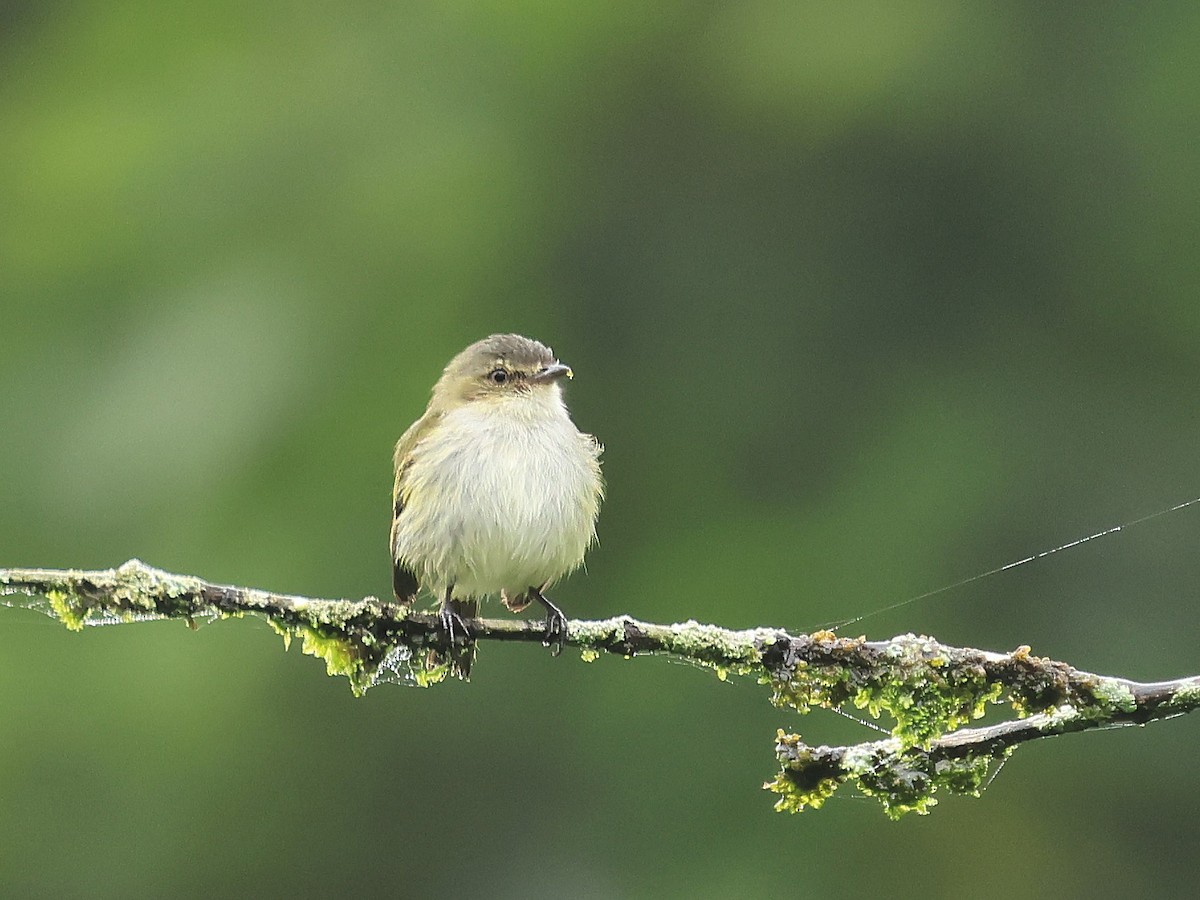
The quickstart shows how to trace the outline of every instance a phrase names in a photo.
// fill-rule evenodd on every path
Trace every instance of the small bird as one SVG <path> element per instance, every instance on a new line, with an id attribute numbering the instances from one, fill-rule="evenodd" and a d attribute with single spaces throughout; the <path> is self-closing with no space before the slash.
<path id="1" fill-rule="evenodd" d="M 464 618 L 477 616 L 479 600 L 497 593 L 512 612 L 520 612 L 535 600 L 547 611 L 545 644 L 560 653 L 566 634 L 566 617 L 543 593 L 551 585 L 580 566 L 596 536 L 595 525 L 604 490 L 599 460 L 602 448 L 593 436 L 578 431 L 564 403 L 561 381 L 574 375 L 543 343 L 515 334 L 494 334 L 469 346 L 452 359 L 435 385 L 426 412 L 407 429 L 396 445 L 391 540 L 394 597 L 409 605 L 422 589 L 440 600 L 440 616 L 453 673 L 467 678 L 475 650 Z M 460 648 L 456 631 L 467 644 Z"/>

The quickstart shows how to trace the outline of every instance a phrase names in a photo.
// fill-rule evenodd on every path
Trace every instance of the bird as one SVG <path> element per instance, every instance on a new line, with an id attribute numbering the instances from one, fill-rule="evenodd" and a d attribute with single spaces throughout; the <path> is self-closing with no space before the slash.
<path id="1" fill-rule="evenodd" d="M 449 663 L 452 674 L 467 679 L 476 649 L 466 619 L 478 616 L 479 601 L 496 594 L 514 614 L 536 602 L 546 611 L 544 644 L 557 656 L 568 634 L 565 614 L 544 595 L 549 587 L 582 565 L 587 551 L 596 541 L 596 523 L 605 488 L 600 462 L 602 444 L 576 427 L 564 402 L 562 384 L 574 374 L 545 344 L 511 332 L 482 338 L 453 357 L 433 387 L 426 411 L 403 434 L 395 446 L 391 548 L 394 597 L 407 606 L 423 591 L 440 601 L 439 619 L 447 654 L 431 653 L 428 666 Z"/>

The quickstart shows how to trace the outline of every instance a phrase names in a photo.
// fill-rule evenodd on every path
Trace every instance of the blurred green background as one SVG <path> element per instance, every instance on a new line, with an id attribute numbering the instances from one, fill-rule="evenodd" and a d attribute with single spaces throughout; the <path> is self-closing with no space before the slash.
<path id="1" fill-rule="evenodd" d="M 588 567 L 554 594 L 569 614 L 804 628 L 861 614 L 1200 494 L 1197 376 L 1200 362 L 1200 8 L 1193 4 L 492 2 L 180 4 L 106 1 L 0 7 L 0 565 L 108 567 L 131 557 L 224 582 L 324 597 L 386 593 L 391 448 L 450 355 L 488 332 L 515 329 L 550 343 L 578 374 L 569 391 L 575 421 L 605 442 L 609 497 Z M 981 799 L 946 798 L 930 817 L 888 822 L 874 801 L 840 795 L 819 812 L 780 816 L 759 784 L 772 775 L 775 728 L 799 729 L 812 743 L 866 739 L 868 731 L 828 713 L 800 720 L 769 706 L 762 689 L 661 660 L 555 660 L 536 646 L 484 646 L 473 684 L 377 688 L 362 700 L 258 621 L 147 624 L 74 633 L 28 610 L 0 610 L 0 895 L 7 897 L 439 896 L 637 898 L 781 895 L 1001 896 L 1018 883 L 1033 897 L 1193 896 L 1199 720 L 1060 739 L 1022 749 Z M 949 642 L 1005 650 L 1022 644 L 1090 670 L 1150 679 L 1196 672 L 1199 506 L 854 625 L 874 637 L 921 630 Z"/>

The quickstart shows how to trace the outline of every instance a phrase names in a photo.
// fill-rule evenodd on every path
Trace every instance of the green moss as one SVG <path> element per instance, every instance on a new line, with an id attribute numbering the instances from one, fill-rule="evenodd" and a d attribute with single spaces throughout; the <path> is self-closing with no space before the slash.
<path id="1" fill-rule="evenodd" d="M 771 678 L 772 690 L 771 702 L 776 706 L 793 708 L 802 715 L 808 713 L 813 707 L 830 708 L 838 705 L 850 698 L 851 692 L 847 687 L 851 674 L 842 666 L 813 666 L 801 660 L 788 678 Z"/>
<path id="2" fill-rule="evenodd" d="M 880 802 L 886 815 L 895 820 L 909 813 L 926 814 L 937 804 L 936 795 L 940 790 L 977 797 L 985 785 L 994 758 L 987 754 L 970 755 L 961 759 L 933 761 L 926 751 L 913 747 L 904 748 L 896 738 L 836 752 L 825 748 L 810 748 L 796 736 L 779 732 L 776 748 L 781 767 L 775 778 L 763 787 L 779 795 L 775 810 L 796 813 L 808 808 L 818 808 L 845 782 L 852 781 L 863 795 L 874 797 Z"/>
<path id="3" fill-rule="evenodd" d="M 350 681 L 351 687 L 356 696 L 361 696 L 370 685 L 372 678 L 364 664 L 365 656 L 361 644 L 353 642 L 341 634 L 328 634 L 309 626 L 302 626 L 297 630 L 302 640 L 302 651 L 306 654 L 325 659 L 328 675 L 345 675 Z"/>
<path id="4" fill-rule="evenodd" d="M 300 629 L 303 653 L 321 658 L 326 660 L 328 675 L 352 675 L 359 663 L 359 655 L 356 648 L 351 643 L 340 636 L 325 635 L 312 628 L 306 627 Z"/>
<path id="5" fill-rule="evenodd" d="M 973 754 L 960 760 L 940 761 L 936 766 L 935 773 L 940 786 L 955 794 L 979 797 L 986 786 L 994 763 L 1006 759 L 1016 749 L 1011 747 L 998 755 L 984 754 Z"/>
<path id="6" fill-rule="evenodd" d="M 671 626 L 665 637 L 668 650 L 704 665 L 723 670 L 728 674 L 748 674 L 762 666 L 761 653 L 755 642 L 760 636 L 759 631 L 733 632 L 714 626 L 701 624 L 693 619 Z"/>
<path id="7" fill-rule="evenodd" d="M 809 808 L 818 809 L 833 795 L 846 777 L 820 757 L 817 752 L 803 743 L 798 735 L 787 734 L 780 730 L 777 735 L 777 754 L 783 764 L 775 778 L 763 785 L 764 789 L 780 795 L 774 806 L 775 811 L 797 813 Z"/>
<path id="8" fill-rule="evenodd" d="M 865 686 L 854 697 L 854 706 L 867 709 L 876 719 L 885 712 L 896 721 L 891 733 L 906 746 L 928 747 L 937 738 L 983 716 L 988 702 L 998 702 L 1003 694 L 1003 684 L 989 683 L 983 672 L 964 672 L 958 669 L 952 674 L 934 665 L 918 671 L 906 672 L 904 679 Z"/>
<path id="9" fill-rule="evenodd" d="M 1099 701 L 1103 708 L 1095 710 L 1094 714 L 1089 710 L 1089 718 L 1107 717 L 1110 710 L 1125 712 L 1133 712 L 1137 707 L 1136 699 L 1128 686 L 1114 679 L 1106 678 L 1101 678 L 1092 689 L 1093 696 Z"/>
<path id="10" fill-rule="evenodd" d="M 402 680 L 425 688 L 444 681 L 451 669 L 448 663 L 432 663 L 426 654 L 414 652 L 414 648 L 379 636 L 353 619 L 361 610 L 348 605 L 340 621 L 327 621 L 333 616 L 312 614 L 303 616 L 305 620 L 298 623 L 282 621 L 273 615 L 266 618 L 273 630 L 281 636 L 287 649 L 294 638 L 300 638 L 302 653 L 325 660 L 327 675 L 347 677 L 355 696 L 361 696 L 378 681 Z M 368 610 L 365 618 L 373 618 L 378 614 Z M 330 608 L 324 607 L 319 612 L 328 613 Z"/>
<path id="11" fill-rule="evenodd" d="M 1200 704 L 1200 685 L 1184 687 L 1176 691 L 1171 701 L 1172 705 L 1180 708 L 1189 710 L 1194 708 Z"/>
<path id="12" fill-rule="evenodd" d="M 446 680 L 452 669 L 451 661 L 446 661 L 438 664 L 418 666 L 413 670 L 414 685 L 421 687 L 430 687 Z"/>
<path id="13" fill-rule="evenodd" d="M 290 649 L 291 643 L 295 632 L 290 628 L 279 623 L 274 618 L 268 617 L 267 621 L 270 627 L 283 638 L 285 652 Z"/>
<path id="14" fill-rule="evenodd" d="M 595 649 L 601 648 L 610 641 L 622 642 L 625 638 L 625 633 L 622 618 L 611 618 L 606 620 L 583 622 L 571 622 L 570 637 L 578 642 L 581 647 Z"/>
<path id="15" fill-rule="evenodd" d="M 938 644 L 929 639 L 908 635 L 894 640 L 882 658 L 873 665 L 856 664 L 849 654 L 826 665 L 797 664 L 789 676 L 775 679 L 772 700 L 776 705 L 792 707 L 802 714 L 814 707 L 835 707 L 849 700 L 876 718 L 886 714 L 895 721 L 890 732 L 906 746 L 928 747 L 935 739 L 984 715 L 988 704 L 1000 702 L 1005 695 L 1003 684 L 990 681 L 983 667 L 952 664 Z"/>
<path id="16" fill-rule="evenodd" d="M 833 778 L 818 779 L 808 790 L 799 788 L 793 778 L 793 773 L 781 772 L 775 779 L 764 784 L 764 788 L 780 795 L 774 805 L 775 811 L 795 814 L 809 808 L 818 810 L 835 792 L 842 782 Z"/>
<path id="17" fill-rule="evenodd" d="M 857 775 L 856 781 L 861 792 L 879 800 L 889 818 L 896 820 L 909 813 L 925 815 L 938 803 L 935 795 L 941 789 L 952 793 L 979 796 L 994 758 L 987 755 L 972 755 L 962 759 L 940 760 L 935 764 L 924 753 L 915 750 L 890 757 L 885 762 Z"/>
<path id="18" fill-rule="evenodd" d="M 773 703 L 805 713 L 814 707 L 836 707 L 849 700 L 875 717 L 888 716 L 893 720 L 892 739 L 850 749 L 835 757 L 826 747 L 814 752 L 793 735 L 779 734 L 776 747 L 781 769 L 765 787 L 780 796 L 775 809 L 796 812 L 821 805 L 844 781 L 853 781 L 862 793 L 880 800 L 888 817 L 897 818 L 911 812 L 926 815 L 935 804 L 938 790 L 977 796 L 995 759 L 986 753 L 933 763 L 927 751 L 938 738 L 984 715 L 989 704 L 1001 703 L 1009 696 L 1002 681 L 992 680 L 983 666 L 966 664 L 930 638 L 907 635 L 895 639 L 873 658 L 853 642 L 832 639 L 824 640 L 812 657 L 823 661 L 818 664 L 799 661 L 789 673 L 777 673 L 771 678 Z M 1038 698 L 1053 696 L 1045 684 L 1037 684 Z M 1112 692 L 1111 700 L 1123 702 L 1118 692 Z"/>
<path id="19" fill-rule="evenodd" d="M 84 626 L 87 614 L 87 609 L 75 604 L 76 598 L 61 591 L 51 590 L 46 592 L 45 596 L 54 614 L 70 631 L 81 631 Z"/>

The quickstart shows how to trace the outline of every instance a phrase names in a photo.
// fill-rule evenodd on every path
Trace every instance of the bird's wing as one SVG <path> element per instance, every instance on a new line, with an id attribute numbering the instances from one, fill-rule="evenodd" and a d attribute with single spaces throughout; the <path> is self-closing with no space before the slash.
<path id="1" fill-rule="evenodd" d="M 396 545 L 397 530 L 406 505 L 406 476 L 411 468 L 413 451 L 432 425 L 440 418 L 440 414 L 428 412 L 407 429 L 396 445 L 394 456 L 395 478 L 393 492 L 393 513 L 390 537 L 390 551 L 393 561 L 393 592 L 399 602 L 407 604 L 414 600 L 419 590 L 419 584 L 416 574 L 399 560 Z"/>

